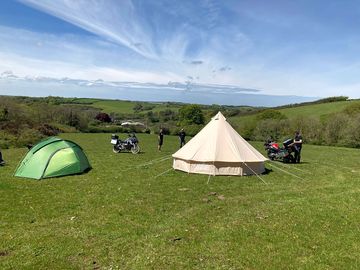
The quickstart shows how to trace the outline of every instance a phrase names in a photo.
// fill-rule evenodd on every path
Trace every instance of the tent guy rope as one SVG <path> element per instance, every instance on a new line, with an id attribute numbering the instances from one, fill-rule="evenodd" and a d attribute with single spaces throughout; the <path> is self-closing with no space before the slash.
<path id="1" fill-rule="evenodd" d="M 276 163 L 288 169 L 292 169 L 308 174 L 309 174 L 311 173 L 305 170 L 300 169 L 294 166 L 290 166 L 286 164 L 282 163 L 278 162 L 280 163 Z M 274 161 L 270 161 L 270 162 L 275 163 Z"/>
<path id="2" fill-rule="evenodd" d="M 282 169 L 281 168 L 274 165 L 270 163 L 267 164 L 270 165 L 270 166 L 275 168 L 285 173 L 301 180 L 305 180 L 304 179 L 296 175 L 286 171 Z"/>
<path id="3" fill-rule="evenodd" d="M 253 172 L 264 184 L 268 185 L 268 183 L 261 177 L 253 170 L 244 162 L 243 162 L 245 166 Z"/>
<path id="4" fill-rule="evenodd" d="M 161 176 L 165 174 L 171 170 L 173 170 L 173 168 L 171 168 L 167 170 L 151 178 L 153 178 L 154 179 Z"/>
<path id="5" fill-rule="evenodd" d="M 159 158 L 149 161 L 146 162 L 142 164 L 130 167 L 125 170 L 122 171 L 125 172 L 133 169 L 137 169 L 148 165 L 152 165 L 155 164 L 160 163 L 167 160 L 171 158 L 171 155 L 167 155 L 167 156 Z"/>

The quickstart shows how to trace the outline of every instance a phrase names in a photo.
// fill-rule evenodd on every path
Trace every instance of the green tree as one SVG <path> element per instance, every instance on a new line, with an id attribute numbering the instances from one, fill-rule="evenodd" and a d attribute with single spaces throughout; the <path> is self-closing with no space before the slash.
<path id="1" fill-rule="evenodd" d="M 262 112 L 258 114 L 257 113 L 256 119 L 259 120 L 265 120 L 269 119 L 280 120 L 287 119 L 287 117 L 279 111 L 272 109 L 267 109 Z"/>
<path id="2" fill-rule="evenodd" d="M 191 104 L 193 105 L 186 105 L 179 109 L 179 119 L 182 124 L 186 124 L 189 125 L 194 124 L 201 125 L 199 124 L 204 124 L 204 115 L 199 105 Z"/>

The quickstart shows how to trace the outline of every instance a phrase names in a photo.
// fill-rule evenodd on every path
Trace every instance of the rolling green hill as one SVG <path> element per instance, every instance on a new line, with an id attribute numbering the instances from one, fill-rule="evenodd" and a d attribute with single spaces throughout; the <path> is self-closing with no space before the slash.
<path id="1" fill-rule="evenodd" d="M 283 114 L 290 119 L 301 117 L 320 117 L 334 113 L 337 113 L 342 111 L 348 106 L 352 104 L 360 104 L 360 100 L 350 100 L 344 101 L 325 103 L 317 104 L 309 104 L 301 105 L 293 107 L 285 108 L 273 108 Z M 255 120 L 257 114 L 255 113 L 250 115 L 230 117 L 230 121 L 234 123 L 238 124 Z"/>
<path id="2" fill-rule="evenodd" d="M 152 102 L 142 102 L 130 101 L 114 100 L 92 99 L 75 99 L 74 101 L 81 103 L 88 104 L 93 107 L 100 109 L 107 113 L 120 113 L 129 114 L 134 113 L 133 109 L 136 104 L 140 104 L 145 107 L 149 109 L 143 111 L 150 111 L 157 112 L 168 109 L 176 111 L 185 104 L 161 102 L 154 103 Z M 348 105 L 356 103 L 360 104 L 360 100 L 349 100 L 347 101 L 343 101 L 314 104 L 313 103 L 299 104 L 295 106 L 291 106 L 284 108 L 273 108 L 279 111 L 287 117 L 291 119 L 301 116 L 306 117 L 319 117 L 333 113 L 342 112 Z M 257 111 L 262 111 L 262 108 L 238 106 L 240 107 L 231 106 L 236 109 L 246 109 L 254 112 L 249 115 L 245 114 L 246 115 L 240 114 L 229 118 L 232 122 L 237 123 L 245 121 L 253 120 Z M 210 106 L 203 105 L 203 110 L 208 111 Z"/>
<path id="3" fill-rule="evenodd" d="M 360 100 L 350 100 L 348 101 L 343 101 L 327 103 L 319 104 L 304 105 L 304 106 L 290 108 L 280 109 L 279 111 L 286 115 L 287 117 L 292 118 L 299 116 L 305 116 L 303 117 L 314 116 L 320 116 L 328 114 L 335 113 L 342 111 L 348 106 L 351 104 L 355 103 L 360 104 Z"/>
<path id="4" fill-rule="evenodd" d="M 109 114 L 111 113 L 126 114 L 130 114 L 134 113 L 134 108 L 138 103 L 144 107 L 144 112 L 149 111 L 157 112 L 169 109 L 176 111 L 182 106 L 175 103 L 159 102 L 139 102 L 135 101 L 115 100 L 93 99 L 75 99 L 74 102 L 80 102 L 78 103 L 88 104 L 88 105 L 101 110 Z"/>

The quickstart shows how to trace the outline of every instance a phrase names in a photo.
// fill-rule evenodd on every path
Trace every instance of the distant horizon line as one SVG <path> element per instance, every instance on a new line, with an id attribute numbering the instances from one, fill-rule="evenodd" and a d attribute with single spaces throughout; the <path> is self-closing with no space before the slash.
<path id="1" fill-rule="evenodd" d="M 186 104 L 195 104 L 210 105 L 214 104 L 228 106 L 273 107 L 315 101 L 323 97 L 313 97 L 290 95 L 270 94 L 266 94 L 264 90 L 245 88 L 234 85 L 210 84 L 200 83 L 191 81 L 179 82 L 168 81 L 167 83 L 132 82 L 110 81 L 106 81 L 102 79 L 89 80 L 83 79 L 75 79 L 67 77 L 59 78 L 40 76 L 17 76 L 10 70 L 0 73 L 0 94 L 20 96 L 30 96 L 37 97 L 58 96 L 61 92 L 61 97 L 80 98 L 90 98 L 116 100 L 124 100 L 144 102 L 178 102 Z"/>
<path id="2" fill-rule="evenodd" d="M 52 98 L 73 99 L 82 100 L 86 99 L 100 101 L 117 101 L 137 103 L 166 104 L 164 103 L 176 104 L 180 104 L 187 105 L 191 104 L 203 106 L 214 106 L 214 105 L 218 106 L 233 107 L 242 107 L 265 108 L 278 108 L 290 106 L 300 106 L 318 102 L 319 101 L 324 99 L 333 98 L 334 96 L 324 97 L 321 97 L 317 99 L 312 101 L 308 101 L 297 103 L 289 103 L 284 105 L 274 106 L 263 106 L 241 105 L 217 104 L 193 103 L 178 101 L 174 101 L 166 100 L 162 101 L 150 100 L 134 100 L 113 98 L 90 97 L 63 96 L 59 95 L 55 96 L 56 95 L 36 95 L 38 96 L 22 95 L 0 94 L 0 97 L 28 98 L 36 98 L 40 99 L 54 97 Z M 353 99 L 349 98 L 345 101 L 349 101 L 360 100 L 358 99 Z M 343 97 L 341 96 L 335 96 L 335 97 Z"/>

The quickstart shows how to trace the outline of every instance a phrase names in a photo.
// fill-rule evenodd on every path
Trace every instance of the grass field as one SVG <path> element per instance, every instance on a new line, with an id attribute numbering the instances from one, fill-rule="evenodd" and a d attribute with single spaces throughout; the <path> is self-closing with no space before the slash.
<path id="1" fill-rule="evenodd" d="M 359 104 L 360 102 L 359 100 L 351 100 L 349 101 L 343 101 L 328 103 L 319 104 L 315 104 L 298 107 L 296 107 L 283 109 L 279 110 L 290 119 L 295 117 L 302 116 L 304 117 L 319 116 L 319 117 L 323 115 L 340 112 L 342 111 L 348 106 L 355 103 Z"/>
<path id="2" fill-rule="evenodd" d="M 347 101 L 343 101 L 327 103 L 317 104 L 313 104 L 295 107 L 289 108 L 277 109 L 283 114 L 290 119 L 293 119 L 299 117 L 316 117 L 321 118 L 322 116 L 343 111 L 345 108 L 351 104 L 358 103 L 359 105 L 360 101 L 358 100 L 351 100 Z M 232 123 L 237 125 L 255 121 L 257 114 L 250 114 L 252 115 L 238 116 L 232 117 L 229 119 Z"/>
<path id="3" fill-rule="evenodd" d="M 133 102 L 127 101 L 107 100 L 98 100 L 100 101 L 96 101 L 90 106 L 101 109 L 105 112 L 108 113 L 134 113 L 133 108 L 135 105 L 135 103 Z"/>
<path id="4" fill-rule="evenodd" d="M 137 155 L 125 153 L 112 154 L 109 134 L 63 134 L 64 138 L 74 140 L 84 148 L 93 167 L 87 174 L 38 181 L 11 177 L 15 167 L 25 153 L 26 149 L 10 149 L 3 152 L 7 165 L 0 168 L 0 269 L 359 269 L 360 234 L 360 151 L 355 149 L 324 147 L 305 145 L 303 149 L 303 163 L 295 165 L 276 163 L 266 163 L 270 171 L 261 177 L 269 184 L 265 184 L 255 176 L 245 177 L 223 177 L 209 178 L 204 175 L 193 175 L 171 170 L 164 174 L 172 165 L 171 155 L 178 147 L 177 137 L 165 137 L 163 152 L 156 151 L 156 135 L 139 135 L 143 152 Z M 254 143 L 256 147 L 263 152 L 261 143 Z"/>

